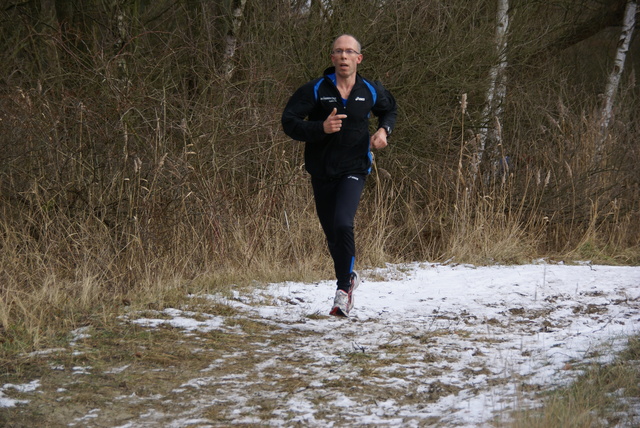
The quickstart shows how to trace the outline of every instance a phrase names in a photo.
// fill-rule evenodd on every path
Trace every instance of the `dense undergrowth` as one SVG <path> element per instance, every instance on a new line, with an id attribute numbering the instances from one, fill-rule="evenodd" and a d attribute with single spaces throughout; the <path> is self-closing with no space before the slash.
<path id="1" fill-rule="evenodd" d="M 640 263 L 640 181 L 636 140 L 638 92 L 632 76 L 627 77 L 618 100 L 617 121 L 607 136 L 605 153 L 595 153 L 600 135 L 597 88 L 604 78 L 584 84 L 581 66 L 562 56 L 540 56 L 540 46 L 533 46 L 531 32 L 537 29 L 540 40 L 551 36 L 540 23 L 555 25 L 555 15 L 524 5 L 512 24 L 514 58 L 500 131 L 502 144 L 493 148 L 476 169 L 480 131 L 487 127 L 482 118 L 494 23 L 491 2 L 432 2 L 399 2 L 390 9 L 369 8 L 364 0 L 317 15 L 281 2 L 246 4 L 235 57 L 225 57 L 225 37 L 232 27 L 231 14 L 219 2 L 87 3 L 49 15 L 43 6 L 28 2 L 2 10 L 2 59 L 0 69 L 0 145 L 3 153 L 0 168 L 0 323 L 4 365 L 14 354 L 50 344 L 63 333 L 96 317 L 109 320 L 125 305 L 151 305 L 178 298 L 186 291 L 209 290 L 235 283 L 331 277 L 331 270 L 303 164 L 301 143 L 291 141 L 280 131 L 280 113 L 289 95 L 301 83 L 320 74 L 328 62 L 328 47 L 334 35 L 346 31 L 360 36 L 365 46 L 362 74 L 382 81 L 396 96 L 401 113 L 389 148 L 378 154 L 357 218 L 358 266 L 415 260 L 455 260 L 473 263 L 519 263 L 541 257 L 623 264 Z M 461 109 L 461 95 L 468 94 L 468 108 Z M 607 57 L 609 49 L 592 53 Z"/>

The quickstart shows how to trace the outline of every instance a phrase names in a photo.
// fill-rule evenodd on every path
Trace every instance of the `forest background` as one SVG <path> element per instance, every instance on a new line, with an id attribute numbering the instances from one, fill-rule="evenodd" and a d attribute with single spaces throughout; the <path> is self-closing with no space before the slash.
<path id="1" fill-rule="evenodd" d="M 265 2 L 254 0 L 4 0 L 0 9 L 0 248 L 0 331 L 5 349 L 22 350 L 43 346 L 52 336 L 124 305 L 158 303 L 172 295 L 241 282 L 296 280 L 331 276 L 331 267 L 302 158 L 303 145 L 283 135 L 279 118 L 288 98 L 299 85 L 320 75 L 328 64 L 331 41 L 342 32 L 352 33 L 363 42 L 362 75 L 382 82 L 396 97 L 399 108 L 398 122 L 387 149 L 378 152 L 356 221 L 359 267 L 418 260 L 487 263 L 516 263 L 542 258 L 628 264 L 640 263 L 640 149 L 638 144 L 640 91 L 635 74 L 640 64 L 640 42 L 633 38 L 615 100 L 613 122 L 602 130 L 603 96 L 619 41 L 626 0 L 511 0 L 506 45 L 496 50 L 497 1 L 437 0 L 281 0 Z M 492 66 L 506 63 L 505 90 L 498 115 L 486 114 Z"/>

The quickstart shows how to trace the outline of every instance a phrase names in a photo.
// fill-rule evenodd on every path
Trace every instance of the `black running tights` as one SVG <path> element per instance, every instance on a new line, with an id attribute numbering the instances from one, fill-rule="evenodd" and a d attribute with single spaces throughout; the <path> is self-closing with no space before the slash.
<path id="1" fill-rule="evenodd" d="M 346 175 L 338 179 L 328 180 L 312 178 L 312 184 L 317 214 L 326 237 L 328 246 L 334 265 L 338 289 L 348 290 L 351 275 L 355 262 L 356 252 L 354 234 L 354 220 L 365 183 L 365 175 Z"/>

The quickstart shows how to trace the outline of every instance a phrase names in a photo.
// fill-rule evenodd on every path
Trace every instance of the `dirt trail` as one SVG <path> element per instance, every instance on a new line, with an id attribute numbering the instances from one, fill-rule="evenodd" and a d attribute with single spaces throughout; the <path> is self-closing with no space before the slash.
<path id="1" fill-rule="evenodd" d="M 633 283 L 640 270 L 590 273 L 581 271 L 582 278 L 561 269 L 544 273 L 545 282 L 530 277 L 529 271 L 495 271 L 461 267 L 420 269 L 416 268 L 398 280 L 364 281 L 352 319 L 339 319 L 323 315 L 331 300 L 331 284 L 280 284 L 246 295 L 193 299 L 182 308 L 131 314 L 122 320 L 121 331 L 101 331 L 92 326 L 76 331 L 69 347 L 35 357 L 48 362 L 34 391 L 20 392 L 4 387 L 5 396 L 29 401 L 7 409 L 9 426 L 26 426 L 36 418 L 52 426 L 110 427 L 307 426 L 481 426 L 508 414 L 503 410 L 532 403 L 538 390 L 567 382 L 588 361 L 604 361 L 625 343 L 623 332 L 633 332 L 640 320 L 640 293 Z M 599 281 L 618 273 L 618 282 L 601 288 Z M 470 292 L 469 277 L 481 284 Z M 369 276 L 376 279 L 381 273 L 369 272 Z M 444 285 L 435 290 L 436 278 Z"/>

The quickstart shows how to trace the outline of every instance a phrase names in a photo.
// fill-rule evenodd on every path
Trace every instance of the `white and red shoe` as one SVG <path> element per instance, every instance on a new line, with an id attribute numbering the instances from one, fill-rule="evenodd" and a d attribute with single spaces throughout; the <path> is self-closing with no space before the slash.
<path id="1" fill-rule="evenodd" d="M 343 290 L 337 289 L 335 297 L 333 306 L 330 312 L 330 315 L 344 317 L 348 317 L 350 312 L 354 305 L 354 298 L 353 294 L 359 285 L 360 281 L 358 274 L 354 271 L 351 275 L 351 282 L 348 293 Z"/>

